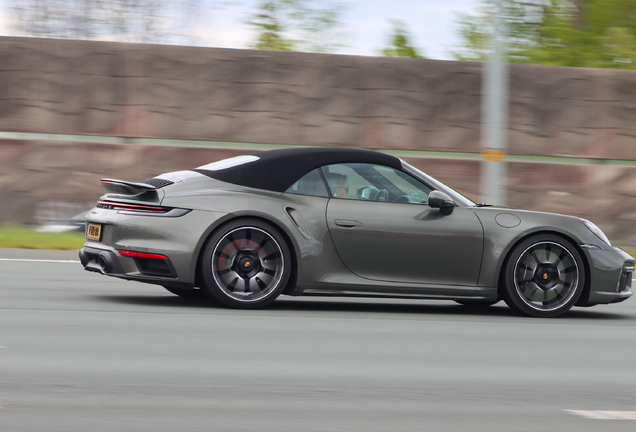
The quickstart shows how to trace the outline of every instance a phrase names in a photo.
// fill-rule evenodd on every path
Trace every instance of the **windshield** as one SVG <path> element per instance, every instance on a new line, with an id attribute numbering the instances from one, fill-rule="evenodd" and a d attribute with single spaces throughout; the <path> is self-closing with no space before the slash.
<path id="1" fill-rule="evenodd" d="M 402 165 L 405 170 L 416 177 L 420 178 L 423 181 L 436 189 L 448 194 L 454 202 L 462 206 L 469 207 L 475 206 L 476 204 L 461 194 L 441 182 L 426 174 L 402 160 L 401 161 Z"/>

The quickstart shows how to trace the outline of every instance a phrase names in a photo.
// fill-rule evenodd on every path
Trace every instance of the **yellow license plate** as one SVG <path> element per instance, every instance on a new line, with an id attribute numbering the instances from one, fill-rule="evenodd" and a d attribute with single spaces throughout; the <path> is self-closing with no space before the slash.
<path id="1" fill-rule="evenodd" d="M 101 231 L 102 225 L 98 224 L 89 223 L 87 226 L 86 237 L 91 240 L 100 241 L 101 235 Z"/>

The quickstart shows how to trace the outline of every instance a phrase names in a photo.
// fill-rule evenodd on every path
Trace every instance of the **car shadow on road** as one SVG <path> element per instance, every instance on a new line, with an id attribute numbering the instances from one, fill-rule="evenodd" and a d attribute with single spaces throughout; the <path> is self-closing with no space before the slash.
<path id="1" fill-rule="evenodd" d="M 503 301 L 491 307 L 468 307 L 449 301 L 434 301 L 419 302 L 415 300 L 402 303 L 393 303 L 369 302 L 364 300 L 348 301 L 348 299 L 339 301 L 329 300 L 315 300 L 311 301 L 291 299 L 273 303 L 269 308 L 279 310 L 339 311 L 352 312 L 379 312 L 412 313 L 438 315 L 489 316 L 514 317 L 533 319 L 516 313 L 506 306 Z M 576 308 L 563 315 L 558 319 L 592 319 L 615 320 L 629 320 L 636 319 L 636 316 L 594 310 L 587 308 Z"/>
<path id="2" fill-rule="evenodd" d="M 490 307 L 468 307 L 449 301 L 441 301 L 437 302 L 412 300 L 406 301 L 387 300 L 381 301 L 364 299 L 352 300 L 347 298 L 329 299 L 282 297 L 263 310 L 269 311 L 343 312 L 413 314 L 470 316 L 513 317 L 532 319 L 515 313 L 502 302 Z M 218 309 L 228 310 L 219 305 L 213 304 L 203 299 L 191 299 L 170 295 L 161 296 L 149 295 L 140 296 L 132 295 L 97 295 L 92 297 L 101 301 L 131 305 L 158 307 Z M 614 313 L 585 308 L 575 308 L 557 319 L 564 320 L 580 319 L 609 320 L 635 320 L 636 316 L 619 313 Z"/>

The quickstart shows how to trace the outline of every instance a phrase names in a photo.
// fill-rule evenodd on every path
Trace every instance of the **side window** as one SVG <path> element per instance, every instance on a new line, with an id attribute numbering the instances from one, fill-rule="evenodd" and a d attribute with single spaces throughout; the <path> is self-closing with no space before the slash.
<path id="1" fill-rule="evenodd" d="M 425 184 L 403 172 L 387 166 L 368 164 L 349 164 L 336 164 L 322 167 L 330 190 L 330 195 L 337 198 L 371 201 L 419 204 L 426 204 L 428 200 L 428 194 L 433 190 Z"/>
<path id="2" fill-rule="evenodd" d="M 322 168 L 330 190 L 330 196 L 340 198 L 357 199 L 356 191 L 364 187 L 370 185 L 368 181 L 354 170 L 352 166 L 361 166 L 367 164 L 336 164 L 334 165 L 325 166 Z"/>
<path id="3" fill-rule="evenodd" d="M 428 195 L 433 189 L 406 173 L 386 166 L 376 166 L 375 168 L 403 194 L 395 198 L 393 202 L 413 203 L 424 204 L 428 204 Z"/>
<path id="4" fill-rule="evenodd" d="M 301 178 L 290 187 L 285 193 L 324 197 L 329 197 L 329 194 L 326 188 L 319 169 L 315 169 Z"/>

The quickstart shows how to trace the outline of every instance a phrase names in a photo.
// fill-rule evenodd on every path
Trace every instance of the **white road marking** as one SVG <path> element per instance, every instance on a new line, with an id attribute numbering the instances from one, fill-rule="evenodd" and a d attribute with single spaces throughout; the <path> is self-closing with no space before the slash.
<path id="1" fill-rule="evenodd" d="M 61 263 L 80 263 L 80 261 L 78 260 L 54 260 L 32 259 L 16 259 L 0 258 L 0 261 L 8 261 L 29 262 L 40 262 Z"/>
<path id="2" fill-rule="evenodd" d="M 563 410 L 566 412 L 583 417 L 588 419 L 601 420 L 636 420 L 636 411 L 617 411 L 595 410 Z"/>

